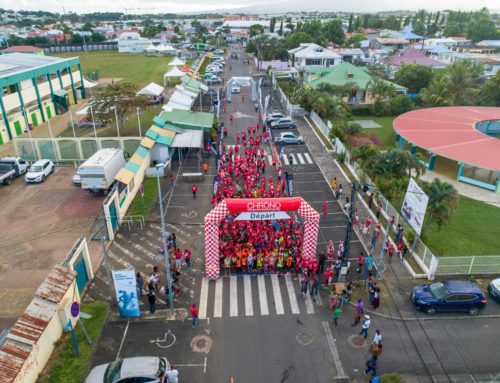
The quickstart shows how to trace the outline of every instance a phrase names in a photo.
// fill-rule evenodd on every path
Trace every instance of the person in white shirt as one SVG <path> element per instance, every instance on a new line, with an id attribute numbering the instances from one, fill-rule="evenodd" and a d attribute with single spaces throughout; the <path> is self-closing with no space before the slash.
<path id="1" fill-rule="evenodd" d="M 180 382 L 178 380 L 179 372 L 176 368 L 175 370 L 172 365 L 171 365 L 169 370 L 166 372 L 165 376 L 166 376 L 168 380 L 166 381 L 169 383 L 176 383 Z"/>
<path id="2" fill-rule="evenodd" d="M 381 333 L 379 329 L 378 328 L 375 332 L 375 333 L 372 343 L 374 343 L 378 345 L 381 342 L 382 338 Z"/>

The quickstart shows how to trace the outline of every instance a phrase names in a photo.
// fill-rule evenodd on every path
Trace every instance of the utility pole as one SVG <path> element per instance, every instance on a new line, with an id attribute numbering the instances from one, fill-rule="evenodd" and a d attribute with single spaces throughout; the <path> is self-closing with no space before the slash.
<path id="1" fill-rule="evenodd" d="M 352 239 L 353 231 L 353 222 L 355 214 L 357 193 L 359 186 L 358 182 L 351 183 L 351 194 L 350 205 L 348 215 L 348 219 L 346 235 L 344 243 L 344 251 L 342 257 L 342 266 L 345 267 L 347 266 L 350 252 L 350 244 Z"/>

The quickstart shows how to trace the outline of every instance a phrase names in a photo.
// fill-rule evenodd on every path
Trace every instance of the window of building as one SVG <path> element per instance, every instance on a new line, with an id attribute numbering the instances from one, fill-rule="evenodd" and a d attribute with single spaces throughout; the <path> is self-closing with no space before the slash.
<path id="1" fill-rule="evenodd" d="M 306 65 L 320 65 L 322 64 L 321 59 L 306 59 Z"/>

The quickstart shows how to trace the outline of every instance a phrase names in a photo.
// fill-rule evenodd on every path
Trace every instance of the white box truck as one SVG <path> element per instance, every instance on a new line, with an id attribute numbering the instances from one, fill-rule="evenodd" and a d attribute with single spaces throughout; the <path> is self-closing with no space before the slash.
<path id="1" fill-rule="evenodd" d="M 96 152 L 79 167 L 79 172 L 81 179 L 81 188 L 91 193 L 96 193 L 101 192 L 105 194 L 113 185 L 115 177 L 119 171 L 126 163 L 124 150 L 119 149 L 108 148 L 106 149 L 102 149 Z"/>

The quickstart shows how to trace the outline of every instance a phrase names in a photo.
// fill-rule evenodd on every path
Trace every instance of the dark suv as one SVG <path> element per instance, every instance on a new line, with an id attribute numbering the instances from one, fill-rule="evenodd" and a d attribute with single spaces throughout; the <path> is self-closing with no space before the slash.
<path id="1" fill-rule="evenodd" d="M 443 312 L 449 312 L 462 311 L 466 312 L 470 315 L 477 315 L 481 309 L 485 308 L 486 300 L 485 296 L 481 290 L 475 283 L 466 281 L 445 281 L 441 282 L 436 282 L 429 284 L 420 285 L 415 287 L 411 295 L 411 299 L 416 308 L 430 315 L 434 314 L 438 311 Z"/>

